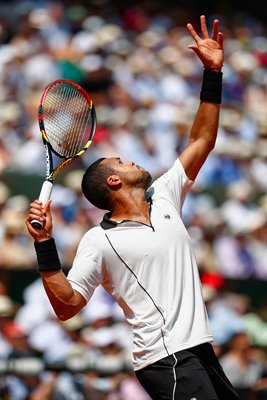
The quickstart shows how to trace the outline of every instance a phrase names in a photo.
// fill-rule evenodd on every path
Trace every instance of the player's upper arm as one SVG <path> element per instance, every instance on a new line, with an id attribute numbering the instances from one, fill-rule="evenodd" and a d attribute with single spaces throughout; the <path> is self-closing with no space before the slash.
<path id="1" fill-rule="evenodd" d="M 200 170 L 207 158 L 209 154 L 213 148 L 213 143 L 208 142 L 200 138 L 200 139 L 190 142 L 189 144 L 179 157 L 181 163 L 187 176 L 191 181 L 195 180 Z"/>
<path id="2" fill-rule="evenodd" d="M 54 309 L 59 319 L 64 321 L 65 320 L 69 319 L 78 314 L 86 304 L 87 303 L 85 299 L 78 291 L 74 290 L 73 291 L 73 296 L 72 300 L 69 304 L 63 305 L 61 304 L 57 306 L 59 307 L 54 307 Z"/>

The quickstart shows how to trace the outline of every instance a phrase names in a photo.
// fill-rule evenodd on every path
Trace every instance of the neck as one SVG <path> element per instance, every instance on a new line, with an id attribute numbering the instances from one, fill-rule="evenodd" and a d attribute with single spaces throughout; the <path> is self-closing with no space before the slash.
<path id="1" fill-rule="evenodd" d="M 126 219 L 133 220 L 145 223 L 149 223 L 149 205 L 146 200 L 144 190 L 135 190 L 135 192 L 127 193 L 127 196 L 121 196 L 116 199 L 115 205 L 112 210 L 111 219 L 115 221 L 120 221 Z"/>

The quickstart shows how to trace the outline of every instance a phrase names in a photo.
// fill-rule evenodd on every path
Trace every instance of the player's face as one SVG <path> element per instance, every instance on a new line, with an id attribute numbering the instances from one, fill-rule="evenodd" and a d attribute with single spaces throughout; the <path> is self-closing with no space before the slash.
<path id="1" fill-rule="evenodd" d="M 143 168 L 133 162 L 124 162 L 118 157 L 113 157 L 105 160 L 111 168 L 113 168 L 122 181 L 126 182 L 130 186 L 139 187 L 147 189 L 151 183 L 152 179 L 150 173 Z"/>

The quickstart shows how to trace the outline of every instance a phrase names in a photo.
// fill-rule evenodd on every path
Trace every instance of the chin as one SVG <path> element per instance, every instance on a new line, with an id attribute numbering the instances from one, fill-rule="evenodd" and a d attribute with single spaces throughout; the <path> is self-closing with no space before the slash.
<path id="1" fill-rule="evenodd" d="M 152 181 L 152 177 L 150 173 L 142 168 L 141 170 L 142 172 L 142 176 L 139 183 L 140 183 L 140 187 L 143 187 L 145 190 L 151 185 Z"/>

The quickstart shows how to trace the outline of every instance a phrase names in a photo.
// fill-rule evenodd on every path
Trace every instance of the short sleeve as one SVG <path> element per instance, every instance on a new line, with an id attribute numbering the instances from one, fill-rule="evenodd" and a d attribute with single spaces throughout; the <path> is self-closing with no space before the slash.
<path id="1" fill-rule="evenodd" d="M 96 232 L 97 228 L 93 228 L 84 235 L 78 247 L 76 255 L 74 259 L 72 267 L 68 273 L 67 278 L 73 288 L 79 292 L 85 299 L 87 303 L 93 294 L 96 287 L 101 284 L 103 280 L 102 271 L 102 264 L 103 256 L 100 244 L 100 241 Z"/>
<path id="2" fill-rule="evenodd" d="M 183 167 L 178 157 L 172 167 L 165 173 L 163 175 L 156 179 L 149 190 L 153 191 L 155 196 L 163 197 L 169 200 L 177 209 L 180 214 L 181 212 L 182 206 L 186 195 L 192 186 L 194 182 L 187 177 Z"/>

